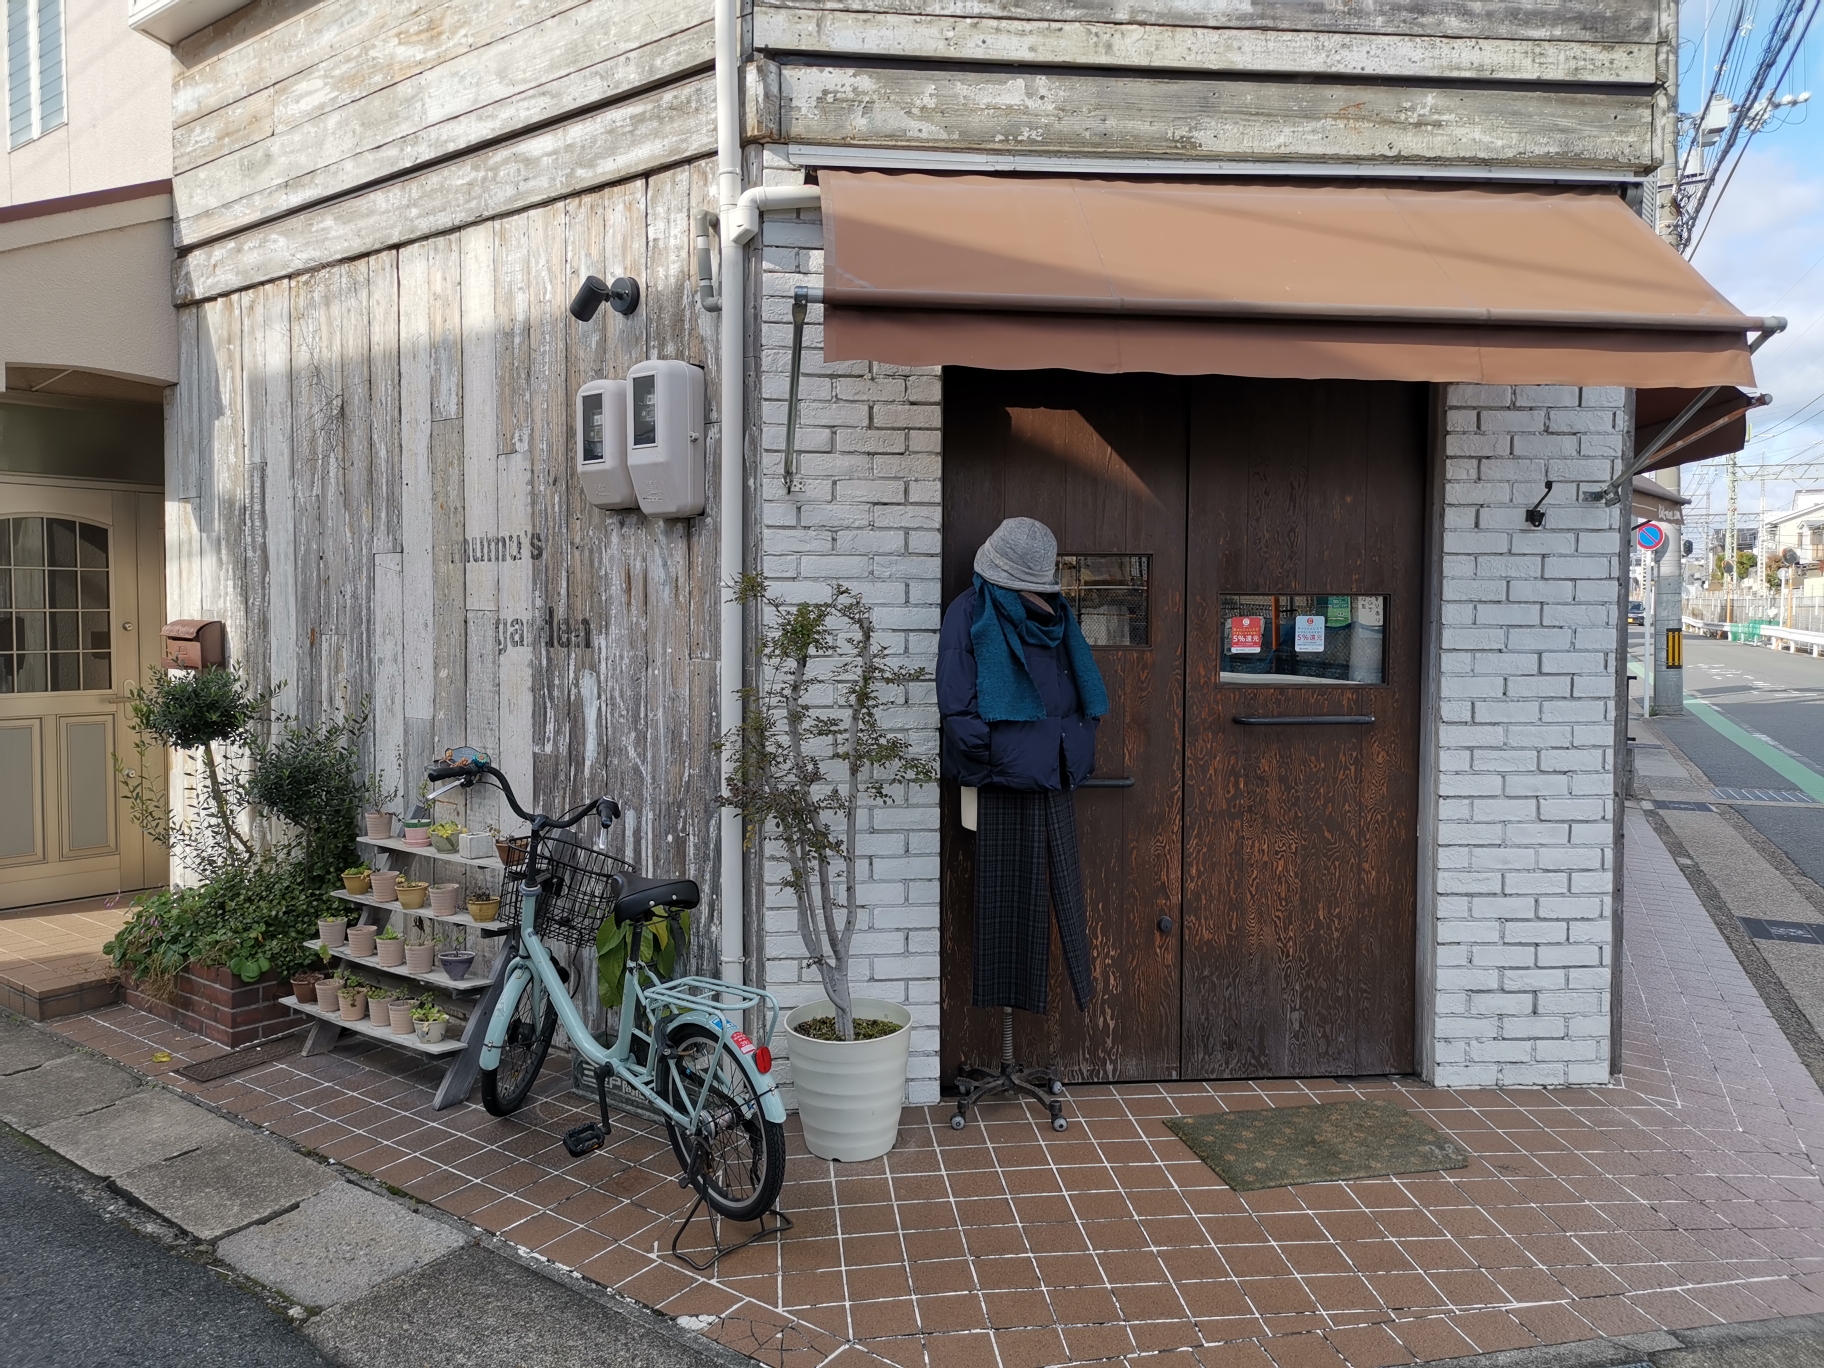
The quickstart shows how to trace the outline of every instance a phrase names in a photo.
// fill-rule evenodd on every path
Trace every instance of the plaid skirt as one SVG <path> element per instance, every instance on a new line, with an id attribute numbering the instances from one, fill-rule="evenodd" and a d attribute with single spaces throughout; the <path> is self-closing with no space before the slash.
<path id="1" fill-rule="evenodd" d="M 1028 792 L 986 787 L 980 789 L 975 860 L 973 1006 L 982 1007 L 1010 1006 L 1041 1014 L 1047 1010 L 1052 909 L 1067 971 L 1079 1009 L 1086 1009 L 1094 994 L 1072 793 L 1065 791 Z"/>

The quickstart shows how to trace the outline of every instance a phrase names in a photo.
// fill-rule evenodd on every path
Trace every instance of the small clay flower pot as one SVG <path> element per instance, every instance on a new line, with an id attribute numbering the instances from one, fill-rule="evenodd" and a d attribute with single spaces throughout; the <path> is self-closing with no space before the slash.
<path id="1" fill-rule="evenodd" d="M 388 1000 L 387 1004 L 390 1030 L 395 1034 L 408 1036 L 414 1034 L 411 1013 L 413 1005 L 409 998 Z"/>
<path id="2" fill-rule="evenodd" d="M 430 943 L 420 944 L 409 944 L 405 945 L 405 966 L 412 973 L 431 973 L 436 961 L 436 946 Z"/>
<path id="3" fill-rule="evenodd" d="M 431 824 L 428 820 L 416 821 L 409 819 L 404 824 L 404 844 L 416 847 L 430 847 L 431 839 L 429 828 Z"/>
<path id="4" fill-rule="evenodd" d="M 339 993 L 338 1001 L 341 1019 L 345 1021 L 358 1022 L 367 1016 L 367 995 L 365 991 L 358 991 L 354 993 Z"/>
<path id="5" fill-rule="evenodd" d="M 291 977 L 290 984 L 295 1001 L 303 1005 L 310 1005 L 316 1001 L 316 985 L 324 977 L 318 972 L 305 972 Z"/>
<path id="6" fill-rule="evenodd" d="M 491 923 L 497 918 L 500 906 L 500 898 L 492 896 L 471 896 L 467 903 L 467 911 L 471 919 L 478 923 Z"/>
<path id="7" fill-rule="evenodd" d="M 377 840 L 390 839 L 393 834 L 394 815 L 390 812 L 374 811 L 364 814 L 365 832 L 368 838 Z"/>
<path id="8" fill-rule="evenodd" d="M 401 939 L 378 939 L 376 945 L 379 966 L 385 968 L 396 968 L 402 966 L 405 960 L 405 942 Z"/>
<path id="9" fill-rule="evenodd" d="M 371 873 L 366 873 L 355 875 L 345 873 L 341 876 L 346 891 L 353 894 L 364 895 L 370 893 L 371 883 Z"/>
<path id="10" fill-rule="evenodd" d="M 431 884 L 428 889 L 429 911 L 439 915 L 451 915 L 455 913 L 459 885 L 452 883 Z"/>
<path id="11" fill-rule="evenodd" d="M 448 1020 L 414 1021 L 413 1026 L 419 1040 L 424 1043 L 438 1043 L 443 1041 L 448 1024 Z"/>
<path id="12" fill-rule="evenodd" d="M 348 923 L 340 917 L 320 919 L 318 923 L 319 937 L 324 945 L 331 948 L 342 947 L 346 942 Z"/>
<path id="13" fill-rule="evenodd" d="M 372 890 L 371 895 L 379 902 L 392 902 L 397 900 L 396 888 L 400 875 L 398 871 L 390 870 L 375 870 L 370 875 Z"/>
<path id="14" fill-rule="evenodd" d="M 396 886 L 397 898 L 403 908 L 410 910 L 423 909 L 429 885 L 421 881 L 401 881 Z"/>
<path id="15" fill-rule="evenodd" d="M 431 838 L 431 843 L 434 849 L 445 854 L 458 854 L 458 835 L 445 836 L 432 833 Z"/>
<path id="16" fill-rule="evenodd" d="M 370 995 L 367 1001 L 368 1017 L 371 1024 L 383 1028 L 389 1026 L 390 1020 L 389 1005 L 390 999 L 377 998 Z"/>
<path id="17" fill-rule="evenodd" d="M 505 868 L 511 870 L 517 868 L 524 863 L 528 848 L 527 838 L 517 836 L 516 838 L 495 840 L 496 853 Z"/>
<path id="18" fill-rule="evenodd" d="M 378 931 L 378 927 L 371 925 L 356 925 L 348 928 L 348 947 L 351 954 L 358 958 L 370 958 L 374 955 Z"/>
<path id="19" fill-rule="evenodd" d="M 444 972 L 450 979 L 459 981 L 466 977 L 475 960 L 475 952 L 464 950 L 459 951 L 444 951 L 439 954 L 438 959 Z"/>
<path id="20" fill-rule="evenodd" d="M 317 1008 L 324 1012 L 334 1014 L 339 1010 L 339 986 L 333 978 L 322 978 L 315 986 Z"/>

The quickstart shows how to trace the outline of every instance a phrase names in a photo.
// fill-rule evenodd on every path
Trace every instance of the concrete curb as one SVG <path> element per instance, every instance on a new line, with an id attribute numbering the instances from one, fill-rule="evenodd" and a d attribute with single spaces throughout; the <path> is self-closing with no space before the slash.
<path id="1" fill-rule="evenodd" d="M 141 1086 L 126 1095 L 111 1093 L 86 1115 L 127 1100 L 153 1096 L 175 1099 L 232 1126 L 252 1144 L 257 1136 L 288 1168 L 301 1161 L 326 1169 L 331 1183 L 206 1241 L 195 1238 L 114 1177 L 90 1172 L 34 1137 L 0 1122 L 0 1131 L 19 1149 L 35 1155 L 35 1169 L 117 1220 L 227 1277 L 306 1330 L 326 1310 L 302 1304 L 229 1264 L 218 1252 L 215 1240 L 224 1244 L 294 1213 L 318 1194 L 345 1184 L 461 1237 L 454 1253 L 445 1251 L 385 1280 L 334 1308 L 343 1324 L 357 1317 L 363 1301 L 470 1248 L 537 1276 L 587 1309 L 587 1315 L 614 1323 L 603 1326 L 599 1341 L 628 1348 L 628 1364 L 656 1363 L 701 1365 L 705 1368 L 752 1368 L 753 1360 L 678 1324 L 673 1318 L 612 1291 L 497 1236 L 229 1112 L 64 1037 L 48 1027 L 0 1007 L 0 1027 L 27 1030 L 55 1048 L 53 1057 L 75 1056 L 107 1065 L 137 1080 Z M 517 1314 L 505 1298 L 463 1310 L 472 1328 L 491 1311 L 510 1325 Z M 668 1350 L 657 1358 L 640 1352 L 641 1341 L 659 1339 Z M 365 1362 L 350 1361 L 353 1368 L 365 1368 Z"/>
<path id="2" fill-rule="evenodd" d="M 1802 1356 L 1782 1361 L 1796 1365 L 1824 1362 L 1824 1314 L 1811 1314 L 1732 1324 L 1716 1325 L 1673 1331 L 1661 1331 L 1540 1348 L 1516 1349 L 1433 1362 L 1424 1368 L 1703 1368 L 1712 1363 L 1744 1364 L 1753 1361 L 1737 1352 L 1753 1350 L 1756 1360 L 1785 1346 L 1796 1347 Z M 1779 1360 L 1772 1360 L 1767 1368 L 1778 1368 Z"/>

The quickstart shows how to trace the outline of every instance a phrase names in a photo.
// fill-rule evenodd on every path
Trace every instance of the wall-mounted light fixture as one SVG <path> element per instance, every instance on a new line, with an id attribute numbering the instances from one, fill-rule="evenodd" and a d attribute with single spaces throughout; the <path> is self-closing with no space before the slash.
<path id="1" fill-rule="evenodd" d="M 602 302 L 606 301 L 614 311 L 624 316 L 630 315 L 638 308 L 640 297 L 640 286 L 633 277 L 618 277 L 611 283 L 604 282 L 599 276 L 589 275 L 585 279 L 570 304 L 569 311 L 579 321 L 588 322 L 596 315 Z"/>
<path id="2" fill-rule="evenodd" d="M 1526 510 L 1524 516 L 1527 523 L 1534 528 L 1543 527 L 1546 516 L 1542 506 L 1552 490 L 1554 482 L 1547 480 L 1544 486 L 1544 491 L 1537 502 Z"/>

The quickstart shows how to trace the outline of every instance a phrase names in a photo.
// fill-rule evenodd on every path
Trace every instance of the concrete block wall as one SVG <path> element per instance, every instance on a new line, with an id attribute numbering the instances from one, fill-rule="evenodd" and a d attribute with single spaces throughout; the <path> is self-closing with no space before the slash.
<path id="1" fill-rule="evenodd" d="M 767 216 L 760 255 L 758 352 L 762 409 L 763 511 L 759 563 L 776 593 L 788 599 L 822 599 L 837 582 L 858 590 L 872 606 L 883 644 L 898 658 L 934 671 L 940 615 L 941 487 L 941 384 L 939 372 L 858 362 L 827 364 L 822 359 L 821 309 L 813 305 L 805 330 L 794 489 L 784 488 L 783 463 L 792 330 L 789 310 L 794 286 L 822 286 L 822 228 L 816 213 Z M 906 1005 L 913 1016 L 908 1102 L 938 1101 L 939 808 L 935 785 L 899 792 L 898 801 L 866 810 L 859 840 L 862 919 L 853 944 L 851 979 L 855 993 Z M 815 970 L 805 964 L 794 901 L 777 886 L 784 862 L 768 858 L 765 915 L 765 982 L 787 1007 L 824 996 Z M 888 711 L 926 755 L 936 755 L 937 721 L 934 686 L 928 680 L 908 687 L 900 705 Z"/>
<path id="2" fill-rule="evenodd" d="M 1580 501 L 1615 475 L 1629 436 L 1631 400 L 1623 388 L 1456 385 L 1447 388 L 1440 632 L 1435 929 L 1435 1082 L 1443 1086 L 1594 1084 L 1609 1081 L 1619 524 L 1626 507 Z M 1530 528 L 1522 516 L 1553 480 L 1543 528 Z"/>

